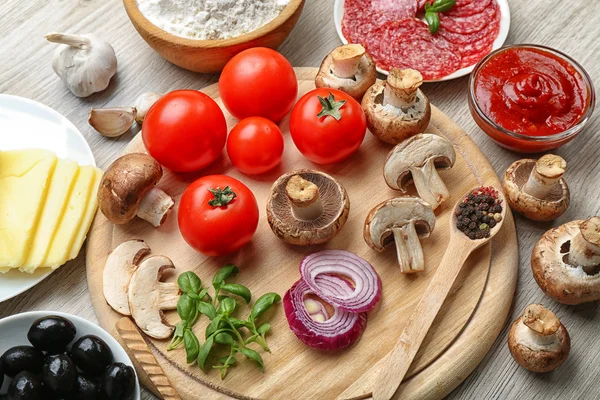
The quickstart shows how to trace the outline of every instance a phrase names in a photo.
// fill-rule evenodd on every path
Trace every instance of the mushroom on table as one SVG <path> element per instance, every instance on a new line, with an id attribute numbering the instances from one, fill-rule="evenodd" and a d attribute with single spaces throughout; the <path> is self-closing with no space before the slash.
<path id="1" fill-rule="evenodd" d="M 406 193 L 408 184 L 412 180 L 420 197 L 428 203 L 435 209 L 444 201 L 450 197 L 448 189 L 438 174 L 436 169 L 449 169 L 455 164 L 456 154 L 452 143 L 438 135 L 428 133 L 416 135 L 406 140 L 392 149 L 388 155 L 384 167 L 384 177 L 386 182 L 392 189 L 399 190 Z"/>
<path id="2" fill-rule="evenodd" d="M 431 206 L 419 198 L 406 196 L 388 200 L 374 207 L 366 218 L 364 229 L 364 238 L 367 244 L 375 250 L 380 252 L 394 240 L 401 272 L 405 274 L 424 271 L 424 257 L 419 237 L 428 237 L 435 226 L 436 218 Z"/>
<path id="3" fill-rule="evenodd" d="M 547 221 L 555 219 L 562 215 L 568 208 L 570 201 L 570 194 L 568 186 L 563 177 L 567 165 L 565 160 L 556 155 L 548 154 L 543 156 L 538 160 L 528 159 L 518 160 L 507 169 L 504 179 L 504 189 L 508 203 L 513 210 L 532 220 L 539 221 Z"/>

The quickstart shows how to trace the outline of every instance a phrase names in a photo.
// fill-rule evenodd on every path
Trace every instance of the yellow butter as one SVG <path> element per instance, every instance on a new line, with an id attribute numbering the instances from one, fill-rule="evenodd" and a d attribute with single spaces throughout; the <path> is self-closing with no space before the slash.
<path id="1" fill-rule="evenodd" d="M 69 260 L 76 258 L 80 251 L 87 234 L 89 230 L 97 210 L 98 204 L 98 200 L 97 196 L 100 182 L 103 175 L 103 171 L 96 168 L 95 173 L 94 181 L 92 184 L 92 190 L 90 196 L 87 201 L 87 207 L 83 219 L 76 236 L 72 247 L 68 257 Z"/>

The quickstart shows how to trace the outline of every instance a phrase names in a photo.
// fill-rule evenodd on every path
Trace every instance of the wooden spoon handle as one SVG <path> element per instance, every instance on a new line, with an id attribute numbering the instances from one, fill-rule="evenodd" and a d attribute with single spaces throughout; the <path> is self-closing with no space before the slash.
<path id="1" fill-rule="evenodd" d="M 467 240 L 451 240 L 438 268 L 426 290 L 416 307 L 395 346 L 383 361 L 382 369 L 375 379 L 373 387 L 373 400 L 390 400 L 401 383 L 421 345 L 434 320 L 443 304 L 459 273 L 464 263 L 474 248 Z"/>
<path id="2" fill-rule="evenodd" d="M 116 323 L 116 329 L 130 351 L 146 373 L 164 400 L 181 400 L 181 398 L 175 389 L 171 384 L 157 360 L 147 345 L 135 324 L 127 317 L 123 317 Z"/>

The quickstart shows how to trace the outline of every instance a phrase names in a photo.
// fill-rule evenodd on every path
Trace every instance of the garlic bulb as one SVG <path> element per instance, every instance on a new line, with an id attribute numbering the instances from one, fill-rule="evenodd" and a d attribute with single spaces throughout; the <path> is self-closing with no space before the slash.
<path id="1" fill-rule="evenodd" d="M 48 41 L 61 44 L 54 53 L 52 65 L 53 69 L 73 94 L 79 97 L 86 97 L 92 94 L 106 89 L 117 70 L 117 61 L 114 49 L 109 43 L 91 34 L 76 35 L 57 33 L 51 33 L 45 36 Z"/>

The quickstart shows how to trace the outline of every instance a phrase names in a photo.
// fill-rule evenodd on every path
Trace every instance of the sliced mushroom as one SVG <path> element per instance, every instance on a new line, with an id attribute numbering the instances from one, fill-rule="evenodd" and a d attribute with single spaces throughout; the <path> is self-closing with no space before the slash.
<path id="1" fill-rule="evenodd" d="M 435 209 L 444 201 L 449 198 L 450 194 L 444 183 L 438 174 L 436 169 L 449 169 L 455 164 L 456 154 L 452 143 L 440 136 L 433 134 L 419 134 L 408 139 L 393 148 L 388 155 L 384 168 L 384 177 L 387 184 L 393 189 L 400 190 L 406 193 L 408 184 L 412 180 L 420 197 L 428 203 Z"/>
<path id="2" fill-rule="evenodd" d="M 376 81 L 376 69 L 375 64 L 371 56 L 367 53 L 362 45 L 358 44 L 346 44 L 336 48 L 323 60 L 315 80 L 316 88 L 327 87 L 340 90 L 345 92 L 360 102 L 366 92 Z"/>
<path id="3" fill-rule="evenodd" d="M 570 337 L 564 326 L 553 312 L 538 304 L 531 304 L 525 309 L 524 314 L 513 323 L 509 332 L 508 345 L 513 358 L 523 367 L 534 372 L 549 372 L 559 367 L 567 358 L 570 351 Z"/>
<path id="4" fill-rule="evenodd" d="M 534 248 L 531 261 L 533 276 L 540 287 L 547 295 L 564 304 L 577 304 L 600 300 L 600 217 L 593 217 L 586 221 L 579 220 L 570 222 L 550 230 L 543 235 Z"/>
<path id="5" fill-rule="evenodd" d="M 164 271 L 175 268 L 171 260 L 164 256 L 150 256 L 140 263 L 139 267 L 132 276 L 128 292 L 129 306 L 133 319 L 141 330 L 149 336 L 158 339 L 167 339 L 173 332 L 175 328 L 166 322 L 163 311 L 176 309 L 180 293 L 179 286 L 175 283 L 160 282 Z"/>
<path id="6" fill-rule="evenodd" d="M 123 156 L 113 162 L 105 172 L 98 193 L 99 207 L 108 220 L 116 224 L 125 224 L 137 216 L 149 222 L 156 227 L 163 224 L 174 204 L 173 199 L 162 190 L 155 186 L 162 177 L 162 168 L 158 162 L 148 155 L 141 153 L 132 153 Z"/>
<path id="7" fill-rule="evenodd" d="M 364 228 L 364 238 L 367 244 L 375 250 L 380 252 L 394 240 L 401 272 L 405 274 L 424 271 L 424 258 L 419 237 L 428 237 L 435 226 L 436 218 L 431 206 L 419 198 L 406 196 L 385 201 L 373 208 L 367 217 Z"/>
<path id="8" fill-rule="evenodd" d="M 504 179 L 504 190 L 510 207 L 517 212 L 532 220 L 539 221 L 547 221 L 555 219 L 562 215 L 568 208 L 570 201 L 570 193 L 566 182 L 562 177 L 566 168 L 566 161 L 557 155 L 547 154 L 538 160 L 528 159 L 518 160 L 507 169 Z"/>
<path id="9" fill-rule="evenodd" d="M 129 308 L 128 291 L 132 275 L 138 267 L 140 261 L 150 253 L 150 249 L 144 241 L 140 240 L 131 240 L 122 243 L 113 250 L 108 256 L 103 273 L 103 290 L 106 301 L 114 310 L 121 314 L 129 316 L 131 313 Z"/>
<path id="10" fill-rule="evenodd" d="M 348 217 L 350 204 L 346 190 L 332 177 L 322 172 L 310 170 L 300 170 L 282 175 L 272 186 L 267 206 L 267 213 L 268 221 L 275 235 L 287 242 L 292 244 L 305 246 L 327 242 L 337 234 L 345 224 Z"/>
<path id="11" fill-rule="evenodd" d="M 415 70 L 392 68 L 386 81 L 377 81 L 365 94 L 362 101 L 362 106 L 366 114 L 369 130 L 382 141 L 393 144 L 397 144 L 410 137 L 424 132 L 429 125 L 431 114 L 431 107 L 428 99 L 419 88 L 423 81 L 421 73 Z"/>

